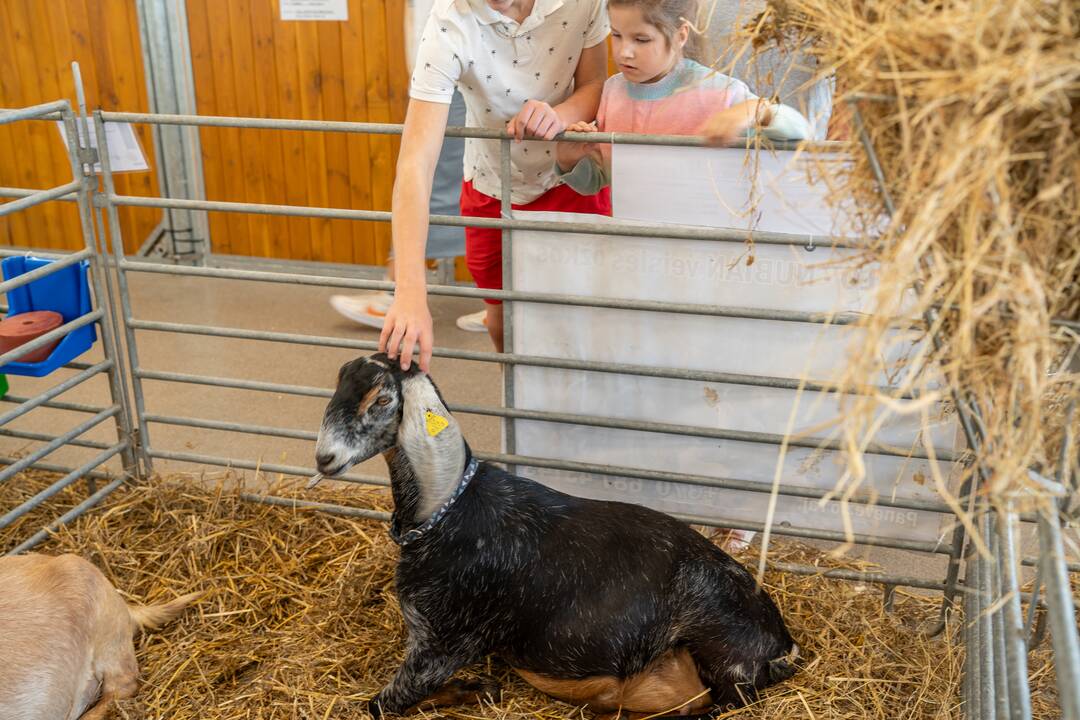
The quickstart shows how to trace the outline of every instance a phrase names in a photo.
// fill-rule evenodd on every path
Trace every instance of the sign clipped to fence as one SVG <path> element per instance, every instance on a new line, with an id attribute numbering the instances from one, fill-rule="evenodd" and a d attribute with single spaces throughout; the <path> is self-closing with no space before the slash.
<path id="1" fill-rule="evenodd" d="M 706 433 L 603 428 L 586 424 L 569 426 L 535 420 L 515 420 L 515 453 L 519 455 L 746 482 L 770 488 L 779 465 L 781 484 L 824 492 L 833 489 L 846 471 L 841 452 L 815 447 L 841 411 L 835 394 L 793 390 L 800 378 L 829 381 L 859 341 L 851 328 L 800 321 L 655 312 L 514 302 L 512 353 L 791 380 L 771 386 L 526 366 L 514 367 L 516 408 L 702 428 Z M 513 290 L 808 313 L 867 310 L 875 288 L 874 268 L 843 262 L 856 251 L 829 247 L 717 241 L 579 235 L 521 230 L 513 232 Z M 744 227 L 749 195 L 767 195 L 758 220 L 776 233 L 827 234 L 831 225 L 824 187 L 813 187 L 802 172 L 784 163 L 800 161 L 793 152 L 774 155 L 751 178 L 744 152 L 655 147 L 621 160 L 616 147 L 613 176 L 616 219 L 573 215 L 574 220 L 598 223 L 670 222 L 679 219 L 713 227 Z M 760 523 L 766 518 L 769 493 L 649 479 L 530 468 L 525 474 L 572 494 L 641 503 L 664 511 L 731 522 Z M 922 510 L 781 496 L 775 509 L 774 524 L 933 542 L 942 534 L 944 515 Z M 867 454 L 864 493 L 884 497 L 937 501 L 927 461 L 903 456 Z M 920 447 L 923 430 L 917 417 L 899 416 L 885 421 L 877 440 L 899 449 Z M 955 430 L 950 420 L 942 420 L 928 431 L 936 448 L 945 453 L 955 447 Z M 899 334 L 892 360 L 900 364 L 918 345 Z M 812 441 L 791 446 L 783 456 L 777 439 L 788 432 Z M 679 166 L 679 186 L 669 185 L 657 166 Z M 563 213 L 514 213 L 516 218 L 567 220 Z"/>
<path id="2" fill-rule="evenodd" d="M 109 149 L 109 160 L 112 173 L 149 171 L 149 166 L 133 127 L 130 123 L 109 122 L 105 124 L 106 141 Z M 63 121 L 55 121 L 66 149 L 68 145 L 68 138 Z M 80 120 L 75 122 L 84 146 L 86 139 L 86 128 Z M 97 136 L 91 126 L 89 134 L 89 143 L 91 148 L 97 149 Z M 99 175 L 102 171 L 101 162 L 94 164 L 93 173 Z"/>
<path id="3" fill-rule="evenodd" d="M 281 21 L 348 21 L 348 7 L 347 0 L 280 0 Z"/>

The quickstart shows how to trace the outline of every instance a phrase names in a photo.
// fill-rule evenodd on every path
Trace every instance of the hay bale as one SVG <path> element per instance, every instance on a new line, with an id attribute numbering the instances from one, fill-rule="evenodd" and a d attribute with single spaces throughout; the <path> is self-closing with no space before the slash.
<path id="1" fill-rule="evenodd" d="M 381 523 L 245 502 L 239 497 L 243 483 L 226 475 L 216 487 L 200 487 L 191 476 L 173 476 L 118 492 L 98 509 L 62 531 L 39 551 L 76 553 L 93 561 L 131 601 L 154 602 L 199 589 L 211 594 L 177 622 L 160 632 L 142 636 L 137 647 L 144 683 L 137 697 L 120 705 L 120 717 L 220 720 L 239 718 L 364 718 L 365 701 L 388 681 L 402 656 L 404 630 L 392 583 L 397 551 Z M 917 631 L 937 614 L 939 599 L 898 591 L 895 613 L 884 613 L 878 587 L 770 572 L 765 579 L 809 661 L 807 668 L 752 706 L 723 717 L 744 720 L 782 717 L 845 720 L 881 718 L 959 718 L 958 692 L 963 655 L 956 620 L 940 638 L 926 639 Z M 475 719 L 582 717 L 582 710 L 542 696 L 495 659 L 471 671 L 497 676 L 503 687 L 503 698 L 493 706 L 443 709 L 439 714 Z M 391 507 L 386 491 L 351 488 L 303 493 L 300 479 L 274 489 L 280 495 L 384 509 Z M 773 544 L 769 560 L 861 569 L 871 567 L 865 562 L 830 558 L 818 550 L 793 544 Z M 6 507 L 14 486 L 28 492 L 49 482 L 49 476 L 35 473 L 3 486 L 0 502 Z M 1033 676 L 1042 688 L 1054 682 L 1047 663 L 1033 662 Z M 12 546 L 18 536 L 9 529 L 0 534 L 0 546 Z"/>
<path id="2" fill-rule="evenodd" d="M 1042 490 L 1032 484 L 1025 470 L 1032 466 L 1050 475 L 1069 468 L 1060 466 L 1066 407 L 1080 397 L 1080 321 L 1080 50 L 1080 7 L 1076 3 L 1027 0 L 768 0 L 768 9 L 742 32 L 743 42 L 759 48 L 780 45 L 806 47 L 818 58 L 822 74 L 835 74 L 838 91 L 836 113 L 844 114 L 844 99 L 854 99 L 885 177 L 884 195 L 855 131 L 848 141 L 853 167 L 822 166 L 837 199 L 855 200 L 854 229 L 866 235 L 869 245 L 861 262 L 878 264 L 880 284 L 872 300 L 872 316 L 858 325 L 858 341 L 835 381 L 844 387 L 867 387 L 884 371 L 904 391 L 915 390 L 949 401 L 948 388 L 967 395 L 983 409 L 985 441 L 979 460 L 990 473 L 987 490 L 998 499 Z M 847 444 L 852 485 L 864 480 L 861 451 L 873 438 L 876 418 L 899 412 L 920 412 L 928 423 L 931 408 L 894 397 L 854 396 L 845 399 L 845 417 L 837 435 Z M 895 343 L 911 342 L 911 334 L 891 332 L 890 319 L 918 317 L 935 307 L 942 311 L 934 326 L 943 342 L 935 349 L 928 344 L 903 367 L 887 367 L 883 360 Z M 894 207 L 886 230 L 874 232 L 887 208 L 886 196 Z M 1072 421 L 1074 437 L 1080 433 L 1079 412 Z M 945 390 L 934 387 L 944 377 Z"/>

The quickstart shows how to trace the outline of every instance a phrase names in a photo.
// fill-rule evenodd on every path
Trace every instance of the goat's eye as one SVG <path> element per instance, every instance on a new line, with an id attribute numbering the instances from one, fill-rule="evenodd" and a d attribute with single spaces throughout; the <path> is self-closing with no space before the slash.
<path id="1" fill-rule="evenodd" d="M 385 406 L 391 403 L 391 398 L 387 396 L 379 396 L 376 401 L 376 404 L 380 406 Z"/>

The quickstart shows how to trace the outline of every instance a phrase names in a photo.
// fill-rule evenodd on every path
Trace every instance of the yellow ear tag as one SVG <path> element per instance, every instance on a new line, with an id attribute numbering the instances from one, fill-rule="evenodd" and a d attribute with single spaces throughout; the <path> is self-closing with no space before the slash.
<path id="1" fill-rule="evenodd" d="M 430 411 L 427 411 L 425 415 L 426 425 L 426 429 L 429 436 L 435 437 L 445 429 L 449 424 L 449 420 Z"/>

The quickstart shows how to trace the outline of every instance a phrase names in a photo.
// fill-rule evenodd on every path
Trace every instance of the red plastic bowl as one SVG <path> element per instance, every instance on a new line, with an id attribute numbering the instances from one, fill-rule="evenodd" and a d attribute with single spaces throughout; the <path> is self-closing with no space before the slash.
<path id="1" fill-rule="evenodd" d="M 32 311 L 9 316 L 0 322 L 0 353 L 4 353 L 25 344 L 62 325 L 64 321 L 61 314 L 53 311 Z M 60 338 L 18 358 L 15 362 L 34 363 L 44 361 L 60 341 Z"/>

